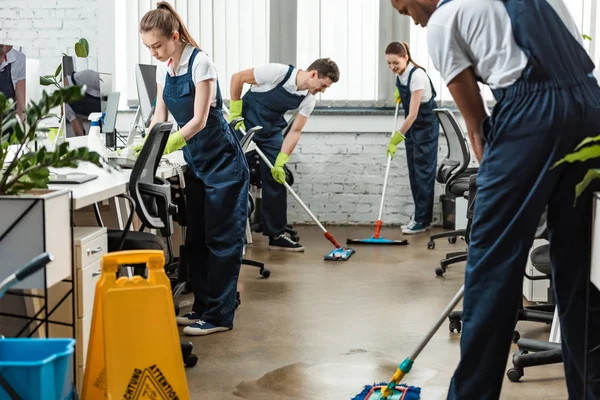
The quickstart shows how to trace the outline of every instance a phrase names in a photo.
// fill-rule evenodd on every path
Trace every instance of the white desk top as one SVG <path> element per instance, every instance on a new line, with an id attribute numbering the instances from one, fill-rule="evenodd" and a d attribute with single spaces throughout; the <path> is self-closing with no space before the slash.
<path id="1" fill-rule="evenodd" d="M 49 185 L 49 188 L 56 189 L 64 189 L 71 190 L 73 195 L 74 207 L 77 210 L 126 192 L 131 172 L 131 169 L 123 169 L 119 171 L 110 172 L 106 170 L 89 163 L 80 163 L 78 168 L 74 169 L 70 168 L 63 168 L 54 171 L 62 173 L 75 172 L 80 172 L 98 175 L 97 178 L 82 184 L 57 184 Z M 185 166 L 184 156 L 181 150 L 164 157 L 173 165 L 169 165 L 162 162 L 157 171 L 157 176 L 166 179 L 175 176 L 177 166 Z M 87 137 L 68 138 L 71 143 L 70 147 L 81 147 L 87 145 Z"/>

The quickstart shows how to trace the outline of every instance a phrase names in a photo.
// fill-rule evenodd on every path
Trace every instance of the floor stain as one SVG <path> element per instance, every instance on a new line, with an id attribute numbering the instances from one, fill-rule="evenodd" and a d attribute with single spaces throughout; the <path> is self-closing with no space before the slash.
<path id="1" fill-rule="evenodd" d="M 322 399 L 335 400 L 349 399 L 361 392 L 364 386 L 389 380 L 397 368 L 397 363 L 387 360 L 376 354 L 362 349 L 355 349 L 350 357 L 346 356 L 322 362 L 312 363 L 306 363 L 302 362 L 289 365 L 271 371 L 255 381 L 240 382 L 234 391 L 234 395 L 247 400 L 279 399 L 318 400 Z M 411 373 L 411 377 L 408 384 L 418 386 L 417 382 L 425 382 L 437 376 L 437 370 L 422 368 L 415 368 Z M 443 399 L 439 395 L 430 389 L 428 397 L 421 397 L 425 399 Z"/>

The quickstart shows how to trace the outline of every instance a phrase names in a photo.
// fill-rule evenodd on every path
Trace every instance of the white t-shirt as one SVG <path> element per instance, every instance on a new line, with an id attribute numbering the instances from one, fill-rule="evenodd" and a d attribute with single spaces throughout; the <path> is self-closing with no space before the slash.
<path id="1" fill-rule="evenodd" d="M 0 70 L 4 70 L 7 65 L 11 63 L 11 73 L 13 84 L 16 88 L 16 82 L 26 79 L 26 56 L 22 53 L 18 51 L 13 48 L 7 53 L 0 64 Z"/>
<path id="2" fill-rule="evenodd" d="M 216 108 L 217 98 L 217 88 L 216 81 L 218 77 L 216 68 L 213 62 L 206 53 L 200 51 L 196 56 L 192 68 L 192 78 L 195 84 L 210 79 L 214 79 L 215 83 L 213 86 L 212 100 L 211 105 Z M 156 82 L 164 88 L 166 81 L 166 74 L 169 73 L 169 76 L 180 76 L 187 73 L 189 61 L 194 49 L 194 47 L 189 44 L 187 44 L 182 53 L 179 65 L 177 67 L 176 71 L 174 71 L 171 64 L 172 60 L 170 58 L 167 62 L 159 63 L 156 70 Z"/>
<path id="3" fill-rule="evenodd" d="M 493 89 L 507 87 L 513 84 L 521 75 L 528 62 L 528 58 L 515 41 L 511 27 L 511 21 L 504 3 L 498 0 L 453 0 L 440 7 L 440 0 L 438 8 L 430 18 L 427 27 L 429 53 L 435 66 L 447 84 L 468 67 L 473 66 L 476 74 Z M 579 43 L 583 44 L 582 38 L 568 10 L 562 0 L 547 0 Z"/>
<path id="4" fill-rule="evenodd" d="M 289 65 L 274 63 L 254 67 L 254 77 L 257 84 L 251 86 L 250 90 L 253 92 L 265 92 L 273 89 L 282 82 L 289 69 Z M 316 104 L 316 97 L 308 92 L 308 90 L 297 90 L 296 80 L 298 69 L 294 68 L 289 79 L 284 83 L 283 88 L 290 93 L 298 95 L 304 95 L 306 96 L 298 107 L 298 113 L 306 117 L 310 116 Z"/>
<path id="5" fill-rule="evenodd" d="M 429 80 L 424 70 L 418 67 L 413 74 L 411 79 L 410 90 L 412 92 L 423 90 L 423 94 L 422 96 L 421 103 L 427 103 L 431 99 L 432 95 L 431 85 Z M 400 75 L 398 75 L 399 80 L 402 85 L 407 86 L 409 77 L 411 71 L 414 67 L 413 63 L 408 63 L 407 67 L 404 72 Z"/>

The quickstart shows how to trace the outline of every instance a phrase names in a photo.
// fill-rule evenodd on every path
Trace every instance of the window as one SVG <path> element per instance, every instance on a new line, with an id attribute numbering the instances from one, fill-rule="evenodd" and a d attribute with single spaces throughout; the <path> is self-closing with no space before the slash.
<path id="1" fill-rule="evenodd" d="M 595 62 L 597 70 L 600 62 L 600 38 L 595 38 L 600 32 L 596 31 L 598 24 L 600 24 L 600 15 L 598 13 L 596 0 L 563 0 L 573 17 L 580 32 L 592 37 L 594 41 L 584 40 L 584 46 Z M 428 54 L 426 29 L 411 24 L 410 33 L 410 43 L 412 56 L 415 61 L 427 69 L 438 95 L 437 100 L 442 104 L 446 102 L 453 102 L 451 95 L 431 61 Z M 492 104 L 494 101 L 493 95 L 488 86 L 479 84 L 485 101 Z"/>
<path id="2" fill-rule="evenodd" d="M 447 87 L 440 74 L 436 69 L 428 53 L 427 34 L 427 29 L 411 24 L 410 33 L 410 45 L 411 55 L 414 61 L 426 69 L 432 81 L 432 83 L 437 94 L 436 100 L 439 106 L 446 104 L 453 103 L 453 99 Z M 494 102 L 494 97 L 488 85 L 479 84 L 484 100 L 489 104 Z"/>
<path id="3" fill-rule="evenodd" d="M 379 10 L 378 3 L 371 0 L 303 0 L 297 2 L 297 67 L 306 69 L 315 59 L 329 57 L 339 65 L 341 79 L 318 98 L 323 102 L 342 106 L 353 104 L 372 105 L 377 98 L 378 66 L 382 59 L 379 49 Z"/>
<path id="4" fill-rule="evenodd" d="M 191 35 L 201 47 L 214 61 L 217 68 L 221 93 L 224 99 L 229 99 L 229 87 L 231 75 L 240 70 L 269 62 L 269 28 L 270 0 L 217 0 L 169 0 L 182 18 Z M 137 89 L 135 80 L 134 67 L 136 63 L 151 64 L 156 66 L 157 62 L 143 44 L 139 32 L 139 22 L 147 11 L 155 7 L 156 2 L 149 0 L 115 0 L 115 30 L 116 40 L 115 53 L 116 65 L 115 90 L 121 92 L 121 109 L 127 108 L 127 102 L 137 100 Z"/>

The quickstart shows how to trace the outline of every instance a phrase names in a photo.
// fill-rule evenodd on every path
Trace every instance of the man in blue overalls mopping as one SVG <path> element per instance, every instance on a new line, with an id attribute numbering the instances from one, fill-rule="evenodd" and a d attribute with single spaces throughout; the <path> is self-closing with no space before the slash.
<path id="1" fill-rule="evenodd" d="M 448 399 L 495 399 L 499 398 L 519 304 L 522 300 L 522 284 L 527 260 L 541 216 L 546 208 L 554 291 L 560 320 L 563 363 L 570 399 L 600 399 L 600 352 L 587 352 L 600 346 L 600 319 L 596 312 L 586 321 L 586 302 L 595 310 L 600 307 L 600 293 L 589 281 L 593 194 L 600 188 L 600 182 L 596 181 L 575 201 L 575 188 L 590 169 L 600 168 L 600 159 L 596 158 L 583 163 L 564 163 L 554 168 L 556 162 L 571 152 L 587 137 L 599 135 L 600 125 L 600 88 L 592 73 L 595 66 L 583 46 L 582 37 L 564 2 L 559 0 L 391 0 L 393 6 L 402 14 L 411 16 L 415 23 L 427 28 L 428 48 L 433 64 L 440 74 L 464 118 L 474 152 L 480 164 L 477 180 L 477 191 L 465 275 L 465 292 L 462 316 L 461 359 L 450 384 Z M 488 116 L 477 82 L 490 86 L 496 100 L 492 115 Z"/>
<path id="2" fill-rule="evenodd" d="M 287 223 L 287 194 L 284 186 L 285 176 L 284 167 L 299 140 L 302 131 L 316 103 L 316 94 L 322 93 L 339 79 L 339 68 L 335 62 L 327 58 L 315 60 L 305 71 L 289 65 L 273 63 L 238 72 L 232 76 L 230 91 L 231 98 L 229 122 L 238 117 L 243 117 L 244 121 L 241 126 L 245 130 L 257 126 L 264 127 L 254 135 L 253 140 L 273 165 L 273 169 L 269 170 L 265 163 L 261 163 L 262 197 L 262 206 L 261 213 L 263 234 L 269 237 L 269 248 L 273 250 L 300 252 L 304 251 L 304 247 L 285 235 Z M 297 109 L 297 115 L 287 135 L 283 138 L 283 130 L 287 125 L 284 113 Z M 240 100 L 244 83 L 253 85 Z"/>

